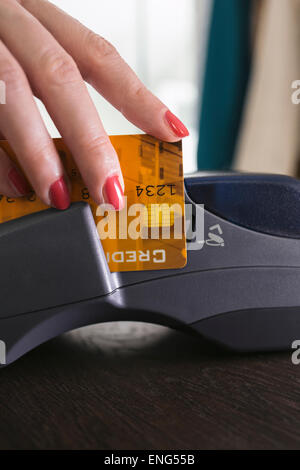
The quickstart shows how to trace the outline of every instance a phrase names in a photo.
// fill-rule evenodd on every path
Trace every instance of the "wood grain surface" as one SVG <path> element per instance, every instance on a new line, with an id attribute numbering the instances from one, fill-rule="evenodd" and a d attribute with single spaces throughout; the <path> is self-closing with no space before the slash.
<path id="1" fill-rule="evenodd" d="M 291 364 L 291 353 L 235 355 L 204 343 L 198 338 L 157 326 L 134 323 L 116 323 L 90 327 L 69 333 L 38 348 L 10 366 L 0 371 L 0 449 L 169 449 L 279 449 L 300 448 L 300 367 Z"/>

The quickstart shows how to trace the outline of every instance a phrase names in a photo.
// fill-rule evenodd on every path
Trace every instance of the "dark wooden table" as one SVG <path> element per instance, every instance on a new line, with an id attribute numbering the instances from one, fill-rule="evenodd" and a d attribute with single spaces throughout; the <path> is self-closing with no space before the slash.
<path id="1" fill-rule="evenodd" d="M 118 323 L 90 327 L 67 334 L 42 346 L 0 372 L 0 449 L 7 449 L 244 449 L 300 448 L 300 366 L 292 365 L 290 353 L 259 354 L 246 356 L 234 355 L 202 342 L 197 338 L 152 325 Z"/>

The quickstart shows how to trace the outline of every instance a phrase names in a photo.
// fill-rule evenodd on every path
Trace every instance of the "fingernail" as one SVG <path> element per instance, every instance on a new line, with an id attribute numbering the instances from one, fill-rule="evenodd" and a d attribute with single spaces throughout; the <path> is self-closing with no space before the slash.
<path id="1" fill-rule="evenodd" d="M 51 203 L 56 209 L 63 210 L 67 209 L 69 206 L 71 201 L 70 199 L 70 195 L 65 178 L 61 176 L 61 178 L 52 184 L 50 188 L 49 195 Z"/>
<path id="2" fill-rule="evenodd" d="M 108 178 L 107 179 L 104 186 L 103 190 L 103 194 L 106 202 L 110 204 L 117 210 L 122 210 L 124 207 L 124 193 L 120 183 L 119 178 L 117 175 L 115 175 Z"/>
<path id="3" fill-rule="evenodd" d="M 30 193 L 31 189 L 25 178 L 16 168 L 12 168 L 8 173 L 8 177 L 13 188 L 19 195 L 23 196 L 29 193 Z"/>
<path id="4" fill-rule="evenodd" d="M 165 115 L 166 119 L 174 134 L 178 137 L 184 138 L 185 137 L 189 136 L 189 132 L 185 125 L 169 110 L 168 110 Z"/>

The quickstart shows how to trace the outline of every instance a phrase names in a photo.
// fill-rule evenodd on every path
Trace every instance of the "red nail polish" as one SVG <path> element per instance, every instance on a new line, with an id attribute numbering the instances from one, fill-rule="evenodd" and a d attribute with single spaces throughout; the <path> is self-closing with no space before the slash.
<path id="1" fill-rule="evenodd" d="M 119 178 L 117 175 L 115 175 L 108 178 L 107 179 L 105 183 L 103 191 L 106 202 L 110 204 L 117 210 L 122 210 L 124 207 L 124 193 L 120 183 Z"/>
<path id="2" fill-rule="evenodd" d="M 26 195 L 27 194 L 31 191 L 30 187 L 25 178 L 16 168 L 13 168 L 9 171 L 8 176 L 9 180 L 15 191 L 22 196 Z"/>
<path id="3" fill-rule="evenodd" d="M 166 119 L 174 134 L 178 137 L 184 138 L 185 137 L 189 136 L 189 132 L 188 130 L 182 122 L 169 110 L 168 110 L 165 115 Z"/>
<path id="4" fill-rule="evenodd" d="M 68 208 L 70 204 L 70 196 L 68 188 L 64 177 L 61 177 L 61 178 L 52 184 L 50 188 L 49 195 L 51 203 L 56 209 L 64 210 Z"/>

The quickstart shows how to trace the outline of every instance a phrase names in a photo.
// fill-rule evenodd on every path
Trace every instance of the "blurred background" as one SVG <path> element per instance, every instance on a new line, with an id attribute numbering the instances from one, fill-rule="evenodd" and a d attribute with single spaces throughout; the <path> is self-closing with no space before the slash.
<path id="1" fill-rule="evenodd" d="M 112 43 L 144 82 L 148 88 L 170 107 L 189 128 L 190 137 L 184 140 L 184 171 L 235 169 L 245 171 L 272 172 L 299 175 L 299 147 L 300 105 L 292 102 L 292 83 L 300 77 L 300 0 L 96 0 L 51 0 L 58 6 Z M 123 134 L 140 132 L 90 87 L 90 92 L 109 134 Z M 59 135 L 43 106 L 38 103 L 52 136 Z"/>

